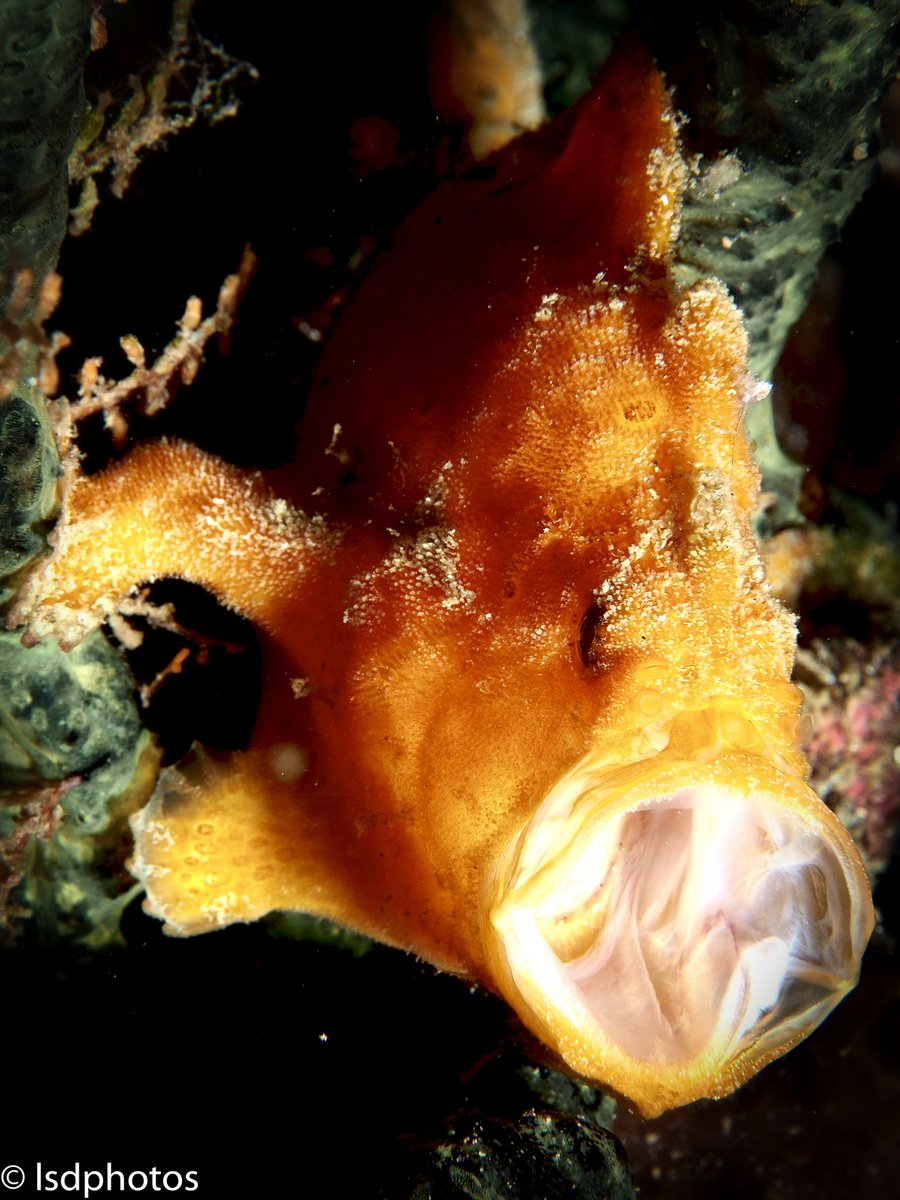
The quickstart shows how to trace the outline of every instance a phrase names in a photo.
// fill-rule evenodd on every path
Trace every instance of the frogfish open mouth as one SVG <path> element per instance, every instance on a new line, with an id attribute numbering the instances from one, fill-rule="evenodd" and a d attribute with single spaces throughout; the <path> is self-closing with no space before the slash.
<path id="1" fill-rule="evenodd" d="M 858 960 L 871 929 L 867 906 L 859 901 L 858 866 L 816 798 L 800 783 L 726 752 L 709 765 L 666 755 L 652 769 L 592 770 L 589 759 L 552 790 L 501 868 L 487 937 L 492 964 L 504 991 L 534 1030 L 582 1075 L 629 1080 L 629 1093 L 646 1113 L 702 1096 L 725 1094 L 806 1035 L 856 982 Z"/>
<path id="2" fill-rule="evenodd" d="M 14 613 L 38 637 L 52 631 L 71 640 L 109 615 L 137 584 L 169 574 L 196 581 L 257 622 L 264 652 L 264 690 L 255 732 L 247 750 L 164 773 L 152 802 L 136 817 L 134 870 L 147 886 L 147 905 L 174 933 L 193 934 L 281 909 L 304 910 L 340 921 L 503 993 L 525 1023 L 574 1071 L 623 1095 L 648 1116 L 697 1098 L 723 1096 L 810 1032 L 853 985 L 874 917 L 867 879 L 850 837 L 808 785 L 798 742 L 799 694 L 790 682 L 794 625 L 769 592 L 749 524 L 759 485 L 741 420 L 751 390 L 742 321 L 722 286 L 710 281 L 681 291 L 669 274 L 686 174 L 663 81 L 640 51 L 617 55 L 592 94 L 568 114 L 496 155 L 472 177 L 445 184 L 398 230 L 393 248 L 374 265 L 326 348 L 291 465 L 247 473 L 180 441 L 140 446 L 100 475 L 75 481 L 52 555 L 31 578 Z"/>

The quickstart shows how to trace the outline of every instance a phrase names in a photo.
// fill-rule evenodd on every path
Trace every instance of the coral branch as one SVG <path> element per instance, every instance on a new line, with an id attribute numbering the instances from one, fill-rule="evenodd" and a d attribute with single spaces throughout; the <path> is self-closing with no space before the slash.
<path id="1" fill-rule="evenodd" d="M 63 814 L 59 801 L 63 794 L 81 780 L 77 775 L 56 785 L 42 790 L 32 799 L 23 804 L 14 824 L 13 831 L 0 845 L 0 927 L 7 926 L 11 918 L 23 914 L 11 904 L 11 894 L 23 878 L 23 863 L 26 852 L 33 836 L 47 841 L 53 837 L 60 825 Z"/>
<path id="2" fill-rule="evenodd" d="M 234 116 L 240 106 L 234 89 L 242 77 L 255 81 L 259 74 L 251 64 L 232 57 L 225 50 L 189 28 L 193 0 L 175 0 L 170 28 L 170 46 L 145 85 L 137 74 L 128 78 L 133 94 L 110 124 L 103 128 L 103 112 L 111 104 L 108 92 L 100 98 L 89 134 L 76 147 L 69 163 L 70 183 L 82 186 L 79 198 L 71 214 L 70 233 L 77 237 L 88 229 L 100 197 L 96 180 L 108 172 L 110 192 L 120 200 L 125 194 L 133 175 L 146 151 L 160 148 L 169 138 L 203 118 L 212 125 Z M 176 98 L 186 88 L 190 90 L 187 98 Z"/>
<path id="3" fill-rule="evenodd" d="M 189 297 L 175 336 L 149 367 L 146 362 L 146 351 L 136 335 L 125 335 L 119 341 L 134 370 L 120 381 L 109 380 L 100 373 L 103 360 L 98 357 L 86 359 L 80 377 L 79 398 L 70 408 L 69 417 L 73 424 L 101 411 L 117 445 L 124 443 L 128 428 L 121 406 L 129 402 L 138 403 L 144 415 L 153 416 L 167 405 L 180 386 L 192 384 L 202 362 L 207 341 L 215 334 L 220 340 L 220 346 L 225 350 L 238 306 L 255 271 L 256 257 L 247 246 L 236 272 L 227 277 L 220 288 L 215 311 L 203 320 L 201 300 L 195 296 Z"/>
<path id="4" fill-rule="evenodd" d="M 5 314 L 0 319 L 0 346 L 8 347 L 0 357 L 0 403 L 17 388 L 23 368 L 23 355 L 27 347 L 29 354 L 36 352 L 34 371 L 40 389 L 44 396 L 53 396 L 59 388 L 59 375 L 55 361 L 56 355 L 70 343 L 70 338 L 58 331 L 48 334 L 43 326 L 55 310 L 60 298 L 62 281 L 58 274 L 52 272 L 39 283 L 33 305 L 33 273 L 29 268 L 17 272 Z"/>

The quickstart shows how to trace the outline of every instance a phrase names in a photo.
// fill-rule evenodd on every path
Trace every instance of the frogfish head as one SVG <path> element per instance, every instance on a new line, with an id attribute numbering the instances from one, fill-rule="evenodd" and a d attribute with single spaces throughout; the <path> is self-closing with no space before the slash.
<path id="1" fill-rule="evenodd" d="M 589 756 L 552 789 L 524 830 L 507 849 L 491 882 L 485 933 L 489 963 L 497 984 L 528 1027 L 587 1079 L 601 1079 L 648 1117 L 699 1098 L 725 1096 L 812 1031 L 857 981 L 860 959 L 875 920 L 868 885 L 857 851 L 843 826 L 803 781 L 756 756 L 728 752 L 697 763 L 666 756 L 624 767 L 598 768 Z"/>

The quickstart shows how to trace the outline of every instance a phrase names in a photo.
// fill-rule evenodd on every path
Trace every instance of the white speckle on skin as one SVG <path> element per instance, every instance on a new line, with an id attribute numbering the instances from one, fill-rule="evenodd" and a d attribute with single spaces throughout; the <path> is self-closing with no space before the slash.
<path id="1" fill-rule="evenodd" d="M 552 319 L 555 306 L 556 306 L 561 298 L 560 293 L 556 292 L 552 292 L 542 296 L 541 305 L 536 311 L 533 318 L 535 322 L 547 322 Z"/>
<path id="2" fill-rule="evenodd" d="M 414 533 L 405 533 L 389 526 L 386 531 L 395 541 L 378 566 L 350 580 L 348 587 L 350 602 L 342 616 L 344 624 L 359 625 L 382 619 L 385 601 L 384 586 L 390 580 L 409 606 L 423 591 L 437 590 L 442 594 L 439 602 L 442 609 L 470 608 L 476 594 L 462 583 L 459 573 L 459 558 L 456 531 L 442 522 L 448 491 L 447 479 L 439 473 L 415 509 L 420 528 Z"/>

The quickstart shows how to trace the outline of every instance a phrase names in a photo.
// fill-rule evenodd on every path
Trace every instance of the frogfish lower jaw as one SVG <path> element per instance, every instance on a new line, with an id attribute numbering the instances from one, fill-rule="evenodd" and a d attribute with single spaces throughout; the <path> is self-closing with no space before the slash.
<path id="1" fill-rule="evenodd" d="M 854 985 L 874 915 L 864 870 L 846 830 L 809 787 L 756 755 L 727 751 L 705 762 L 682 761 L 663 753 L 650 761 L 599 771 L 589 755 L 551 791 L 520 836 L 509 847 L 492 881 L 485 935 L 493 980 L 528 1026 L 579 1075 L 604 1082 L 648 1117 L 700 1098 L 725 1096 L 812 1031 Z"/>

